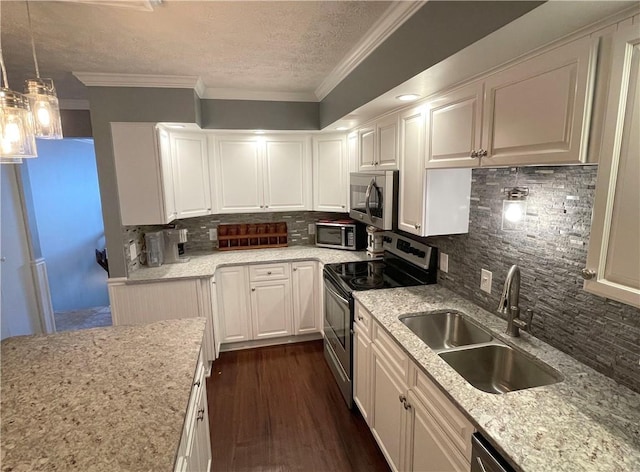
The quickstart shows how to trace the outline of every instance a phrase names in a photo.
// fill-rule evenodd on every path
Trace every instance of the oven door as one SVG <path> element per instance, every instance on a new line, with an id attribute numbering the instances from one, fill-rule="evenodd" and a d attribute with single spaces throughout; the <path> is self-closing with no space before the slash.
<path id="1" fill-rule="evenodd" d="M 344 377 L 350 381 L 351 377 L 351 305 L 347 294 L 346 294 L 329 279 L 325 276 L 324 281 L 324 327 L 325 339 L 329 344 L 335 356 Z"/>

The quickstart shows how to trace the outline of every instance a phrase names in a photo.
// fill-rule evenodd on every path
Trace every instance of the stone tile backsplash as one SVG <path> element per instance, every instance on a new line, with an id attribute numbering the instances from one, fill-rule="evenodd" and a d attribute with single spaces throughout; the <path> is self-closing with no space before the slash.
<path id="1" fill-rule="evenodd" d="M 580 270 L 585 267 L 597 171 L 597 166 L 566 166 L 562 167 L 533 167 L 473 170 L 469 234 L 421 238 L 449 255 L 449 273 L 440 272 L 437 282 L 495 314 L 506 274 L 512 264 L 518 264 L 522 272 L 520 303 L 523 313 L 526 308 L 533 308 L 533 334 L 537 337 L 634 390 L 640 393 L 640 309 L 584 292 Z M 527 186 L 530 191 L 523 231 L 502 231 L 503 189 L 516 186 Z M 480 290 L 480 272 L 483 268 L 492 272 L 493 283 L 491 295 Z"/>

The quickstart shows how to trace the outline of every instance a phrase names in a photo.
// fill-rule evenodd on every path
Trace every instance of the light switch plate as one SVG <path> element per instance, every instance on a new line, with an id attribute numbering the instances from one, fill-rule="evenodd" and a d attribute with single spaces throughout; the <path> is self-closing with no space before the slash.
<path id="1" fill-rule="evenodd" d="M 439 267 L 442 272 L 448 272 L 448 254 L 444 253 L 441 252 L 440 254 Z"/>
<path id="2" fill-rule="evenodd" d="M 315 235 L 316 231 L 315 223 L 314 225 L 313 223 L 308 225 L 308 231 L 309 235 Z"/>
<path id="3" fill-rule="evenodd" d="M 492 280 L 492 272 L 489 271 L 484 269 L 481 269 L 481 281 L 480 286 L 481 290 L 482 290 L 488 293 L 491 293 Z"/>
<path id="4" fill-rule="evenodd" d="M 217 236 L 218 236 L 217 232 L 217 228 L 214 228 L 209 230 L 209 237 L 210 241 L 214 241 L 217 240 Z"/>
<path id="5" fill-rule="evenodd" d="M 130 260 L 132 260 L 132 261 L 136 259 L 138 255 L 137 248 L 137 246 L 135 242 L 131 242 L 129 247 L 130 251 Z"/>

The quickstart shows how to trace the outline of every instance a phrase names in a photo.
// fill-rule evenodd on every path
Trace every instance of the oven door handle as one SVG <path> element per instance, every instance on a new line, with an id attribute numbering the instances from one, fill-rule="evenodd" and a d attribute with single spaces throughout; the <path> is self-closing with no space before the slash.
<path id="1" fill-rule="evenodd" d="M 327 285 L 325 282 L 325 289 L 344 302 L 344 303 L 349 304 L 349 301 L 345 298 L 343 297 L 330 287 L 328 283 Z"/>
<path id="2" fill-rule="evenodd" d="M 370 219 L 372 216 L 370 206 L 370 201 L 371 193 L 372 189 L 375 184 L 375 180 L 376 179 L 372 178 L 367 188 L 365 195 L 365 207 L 366 213 L 369 217 Z"/>

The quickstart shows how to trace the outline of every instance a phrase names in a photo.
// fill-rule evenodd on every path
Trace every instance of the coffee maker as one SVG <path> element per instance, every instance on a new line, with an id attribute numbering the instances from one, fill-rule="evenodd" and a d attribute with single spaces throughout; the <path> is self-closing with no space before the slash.
<path id="1" fill-rule="evenodd" d="M 179 244 L 187 242 L 187 229 L 166 229 L 162 231 L 164 234 L 164 263 L 175 263 L 188 262 L 190 258 L 188 257 L 180 256 Z"/>
<path id="2" fill-rule="evenodd" d="M 146 264 L 150 267 L 158 267 L 162 265 L 164 261 L 164 235 L 163 231 L 157 231 L 155 232 L 149 232 L 145 234 L 145 244 Z"/>

